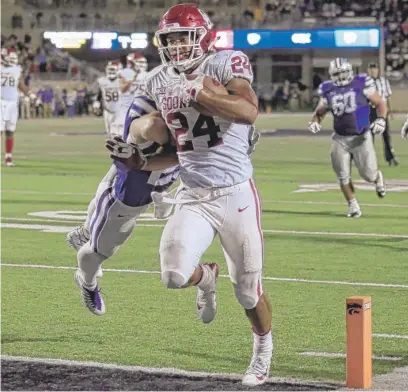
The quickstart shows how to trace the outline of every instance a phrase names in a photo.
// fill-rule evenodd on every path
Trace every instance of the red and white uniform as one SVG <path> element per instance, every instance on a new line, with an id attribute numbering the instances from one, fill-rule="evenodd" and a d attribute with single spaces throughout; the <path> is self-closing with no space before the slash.
<path id="1" fill-rule="evenodd" d="M 119 76 L 123 78 L 128 81 L 132 80 L 132 84 L 128 90 L 119 94 L 119 105 L 117 115 L 114 123 L 112 129 L 112 133 L 119 135 L 123 135 L 123 129 L 126 116 L 128 110 L 133 100 L 137 96 L 144 95 L 145 89 L 145 78 L 147 73 L 143 71 L 136 72 L 133 68 L 126 68 L 119 71 Z"/>
<path id="2" fill-rule="evenodd" d="M 115 121 L 119 113 L 120 106 L 119 103 L 120 92 L 119 87 L 119 78 L 111 79 L 105 76 L 98 79 L 98 84 L 102 94 L 103 109 L 104 107 L 103 113 L 105 125 L 106 132 L 110 135 L 112 125 Z"/>
<path id="3" fill-rule="evenodd" d="M 263 239 L 261 229 L 261 209 L 259 197 L 252 178 L 253 168 L 248 152 L 251 126 L 233 123 L 218 117 L 210 117 L 201 114 L 191 106 L 186 107 L 179 96 L 180 76 L 173 66 L 160 66 L 150 72 L 146 80 L 147 94 L 153 98 L 177 143 L 179 160 L 181 168 L 180 173 L 181 185 L 175 198 L 176 210 L 168 222 L 163 233 L 160 248 L 162 271 L 176 270 L 180 274 L 188 279 L 198 264 L 202 255 L 211 244 L 216 234 L 220 236 L 230 275 L 239 300 L 244 307 L 255 306 L 262 292 L 261 285 L 261 273 L 263 261 Z M 208 55 L 193 72 L 210 76 L 225 86 L 234 78 L 243 78 L 252 84 L 253 77 L 249 60 L 243 52 L 227 50 Z M 252 288 L 248 287 L 248 279 L 240 279 L 247 274 L 252 274 L 250 279 Z"/>
<path id="4" fill-rule="evenodd" d="M 19 95 L 18 86 L 22 71 L 21 67 L 18 65 L 13 66 L 2 66 L 1 69 L 1 131 L 15 131 L 18 117 L 18 107 Z"/>

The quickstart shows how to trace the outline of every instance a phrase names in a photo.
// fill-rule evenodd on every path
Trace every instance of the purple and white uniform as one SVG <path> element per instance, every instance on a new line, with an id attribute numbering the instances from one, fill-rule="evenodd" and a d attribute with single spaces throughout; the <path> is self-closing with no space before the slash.
<path id="1" fill-rule="evenodd" d="M 111 256 L 130 236 L 135 226 L 137 217 L 146 211 L 152 201 L 151 196 L 152 191 L 161 192 L 166 190 L 179 178 L 179 165 L 163 170 L 150 172 L 136 169 L 129 169 L 120 162 L 115 162 L 105 177 L 99 185 L 95 199 L 95 208 L 90 223 L 91 244 L 94 251 L 107 257 Z M 133 120 L 156 110 L 154 102 L 144 96 L 137 96 L 133 101 L 127 112 L 123 134 L 123 140 L 127 139 L 129 128 Z"/>
<path id="2" fill-rule="evenodd" d="M 331 159 L 333 168 L 340 183 L 345 184 L 349 183 L 351 176 L 351 160 L 354 161 L 361 177 L 370 182 L 374 182 L 378 174 L 378 167 L 376 154 L 370 129 L 370 121 L 369 117 L 370 109 L 369 98 L 376 90 L 374 80 L 369 76 L 365 74 L 359 74 L 354 76 L 353 80 L 348 84 L 344 86 L 337 86 L 331 81 L 324 82 L 319 88 L 319 93 L 322 104 L 333 113 L 333 125 L 334 131 L 331 152 Z"/>

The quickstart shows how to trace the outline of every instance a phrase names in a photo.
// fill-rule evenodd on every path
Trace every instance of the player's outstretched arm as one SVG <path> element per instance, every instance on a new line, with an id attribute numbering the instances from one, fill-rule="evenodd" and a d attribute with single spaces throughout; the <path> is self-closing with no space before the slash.
<path id="1" fill-rule="evenodd" d="M 204 88 L 198 93 L 195 101 L 201 105 L 214 115 L 235 123 L 240 124 L 253 125 L 258 115 L 258 99 L 250 84 L 246 79 L 240 78 L 234 78 L 224 87 L 229 91 L 230 95 L 222 95 L 216 94 L 208 89 Z"/>
<path id="2" fill-rule="evenodd" d="M 308 125 L 308 129 L 313 133 L 318 133 L 321 129 L 321 125 L 320 125 L 325 116 L 329 110 L 327 106 L 326 101 L 322 98 L 321 98 L 314 112 L 311 120 Z"/>
<path id="3" fill-rule="evenodd" d="M 170 136 L 167 130 L 167 127 L 159 112 L 155 111 L 150 113 L 139 118 L 134 119 L 131 124 L 129 128 L 129 135 L 127 141 L 130 143 L 138 144 L 142 144 L 150 141 L 163 145 L 169 142 L 169 138 Z"/>
<path id="4" fill-rule="evenodd" d="M 119 76 L 119 88 L 121 93 L 123 93 L 127 92 L 130 88 L 132 84 L 133 80 L 128 80 L 122 76 Z"/>

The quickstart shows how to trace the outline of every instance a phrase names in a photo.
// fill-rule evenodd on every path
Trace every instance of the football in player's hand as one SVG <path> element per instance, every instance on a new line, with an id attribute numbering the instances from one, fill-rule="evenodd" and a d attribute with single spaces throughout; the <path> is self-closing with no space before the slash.
<path id="1" fill-rule="evenodd" d="M 220 83 L 215 79 L 209 76 L 205 76 L 203 84 L 204 88 L 208 89 L 209 90 L 215 94 L 224 95 L 228 95 L 228 92 L 226 88 Z M 202 114 L 209 116 L 213 116 L 213 113 L 211 113 L 205 108 L 203 106 L 196 102 L 192 103 L 192 105 L 196 110 Z M 198 75 L 195 74 L 189 74 L 191 75 L 186 75 L 187 79 L 192 80 Z"/>

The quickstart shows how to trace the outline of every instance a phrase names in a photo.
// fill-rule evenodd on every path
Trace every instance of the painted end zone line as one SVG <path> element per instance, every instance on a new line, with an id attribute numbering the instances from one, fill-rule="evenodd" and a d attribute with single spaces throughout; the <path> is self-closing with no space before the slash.
<path id="1" fill-rule="evenodd" d="M 321 284 L 344 285 L 374 287 L 403 288 L 408 288 L 408 285 L 402 284 L 370 283 L 372 282 L 358 282 L 336 281 L 315 280 L 309 279 L 293 278 L 277 277 L 272 277 L 264 276 L 263 279 L 265 281 L 280 281 L 284 282 L 307 283 Z M 48 269 L 75 270 L 78 268 L 74 266 L 56 266 L 50 265 L 28 264 L 23 264 L 1 263 L 0 266 L 3 267 L 28 268 Z M 130 273 L 143 274 L 160 274 L 160 271 L 139 270 L 129 269 L 117 269 L 103 268 L 104 272 Z M 229 278 L 229 275 L 219 275 L 219 277 L 224 278 Z"/>
<path id="2" fill-rule="evenodd" d="M 230 380 L 241 380 L 244 375 L 231 373 L 213 373 L 193 371 L 189 371 L 171 368 L 153 368 L 138 366 L 122 365 L 96 362 L 92 361 L 81 361 L 46 358 L 34 358 L 19 356 L 15 356 L 1 355 L 1 360 L 21 362 L 37 363 L 66 366 L 88 368 L 96 368 L 114 370 L 116 369 L 131 372 L 141 372 L 151 374 L 157 374 L 173 376 L 183 376 L 187 378 L 191 378 L 195 377 L 206 378 Z M 324 381 L 305 381 L 297 379 L 278 377 L 270 377 L 267 382 L 270 383 L 280 383 L 301 385 L 308 386 L 315 386 L 340 387 L 345 385 L 334 381 L 322 382 Z"/>

